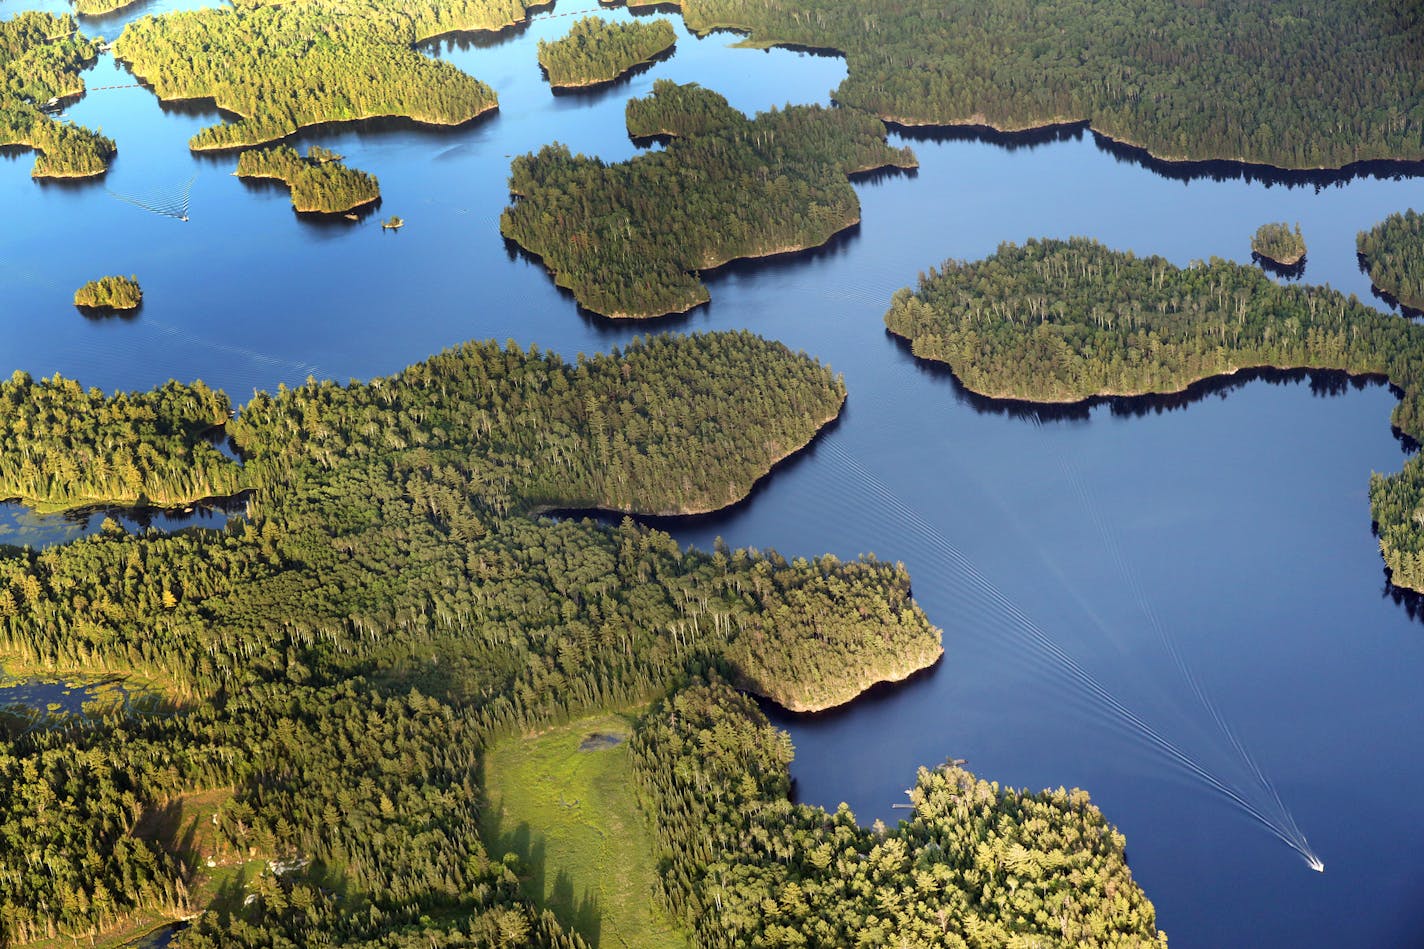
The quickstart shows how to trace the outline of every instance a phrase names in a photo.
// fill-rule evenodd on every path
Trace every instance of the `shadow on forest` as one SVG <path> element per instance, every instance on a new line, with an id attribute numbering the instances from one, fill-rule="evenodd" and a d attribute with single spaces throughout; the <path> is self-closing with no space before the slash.
<path id="1" fill-rule="evenodd" d="M 601 937 L 602 909 L 597 895 L 587 889 L 581 894 L 576 894 L 572 877 L 566 870 L 559 870 L 550 885 L 548 879 L 547 843 L 544 834 L 535 834 L 528 822 L 520 822 L 509 830 L 504 827 L 503 809 L 498 803 L 490 802 L 483 832 L 485 843 L 492 857 L 504 859 L 511 855 L 518 859 L 513 869 L 519 878 L 524 895 L 539 907 L 551 911 L 563 925 L 578 932 L 593 949 L 598 949 Z"/>

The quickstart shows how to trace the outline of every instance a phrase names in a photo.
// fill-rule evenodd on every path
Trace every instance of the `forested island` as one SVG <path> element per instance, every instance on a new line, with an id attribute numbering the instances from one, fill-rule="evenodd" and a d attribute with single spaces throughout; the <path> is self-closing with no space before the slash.
<path id="1" fill-rule="evenodd" d="M 81 16 L 98 17 L 117 12 L 134 5 L 142 0 L 71 0 L 75 12 Z"/>
<path id="2" fill-rule="evenodd" d="M 84 82 L 78 73 L 99 54 L 96 45 L 79 34 L 73 17 L 26 11 L 0 23 L 0 146 L 26 146 L 38 152 L 31 174 L 36 178 L 88 177 L 103 174 L 116 150 L 114 141 L 96 132 L 49 116 L 41 108 L 84 92 Z"/>
<path id="3" fill-rule="evenodd" d="M 641 64 L 649 62 L 675 46 L 676 35 L 671 23 L 664 18 L 648 22 L 612 23 L 594 15 L 576 20 L 567 36 L 552 42 L 540 40 L 536 57 L 554 89 L 569 89 L 609 83 Z"/>
<path id="4" fill-rule="evenodd" d="M 479 756 L 488 741 L 592 711 L 646 703 L 710 672 L 758 686 L 783 705 L 818 708 L 852 699 L 867 664 L 897 675 L 939 656 L 939 634 L 911 599 L 904 567 L 874 561 L 786 560 L 770 552 L 683 550 L 673 538 L 626 520 L 620 527 L 530 516 L 547 505 L 667 510 L 735 501 L 782 453 L 808 441 L 845 395 L 828 369 L 775 343 L 741 333 L 654 339 L 574 362 L 512 345 L 465 344 L 387 378 L 345 385 L 317 382 L 254 397 L 228 425 L 252 493 L 247 515 L 218 530 L 129 533 L 118 527 L 44 551 L 0 548 L 0 653 L 33 668 L 141 673 L 164 688 L 181 715 L 110 715 L 0 739 L 0 941 L 96 936 L 140 920 L 200 914 L 181 936 L 186 947 L 304 944 L 312 932 L 343 946 L 583 945 L 523 899 L 509 866 L 490 859 L 480 842 Z M 186 438 L 147 434 L 133 417 L 157 401 L 181 429 L 222 413 L 200 408 L 175 385 L 148 398 L 118 397 L 88 406 L 82 428 L 53 435 L 47 465 L 85 458 L 91 446 L 138 440 L 158 456 L 150 471 L 174 471 L 193 446 Z M 211 839 L 202 858 L 155 831 L 161 814 L 201 803 Z M 28 399 L 96 397 L 67 382 L 16 383 L 4 417 L 45 414 Z M 780 874 L 777 848 L 756 846 L 738 859 Z M 1135 909 L 1122 898 L 1091 910 L 1111 915 L 1115 931 Z M 0 458 L 22 452 L 13 432 L 0 445 Z M 227 893 L 210 912 L 194 893 Z M 707 798 L 741 791 L 706 787 Z M 912 886 L 908 866 L 892 878 Z"/>
<path id="5" fill-rule="evenodd" d="M 123 311 L 136 309 L 142 303 L 142 291 L 136 277 L 125 277 L 117 275 L 111 275 L 87 282 L 74 293 L 74 304 L 80 307 L 113 311 Z"/>
<path id="6" fill-rule="evenodd" d="M 794 105 L 747 118 L 714 91 L 659 79 L 649 97 L 630 100 L 626 109 L 627 131 L 636 138 L 667 136 L 667 148 L 615 164 L 573 153 L 564 145 L 552 145 L 513 161 L 509 187 L 516 199 L 501 217 L 501 233 L 542 258 L 560 286 L 567 287 L 584 308 L 612 318 L 647 318 L 683 312 L 708 301 L 709 293 L 696 274 L 739 258 L 772 255 L 818 246 L 859 220 L 859 202 L 847 178 L 855 173 L 886 167 L 914 167 L 912 152 L 888 147 L 880 120 L 853 110 Z"/>
<path id="7" fill-rule="evenodd" d="M 1424 437 L 1424 326 L 1375 310 L 1328 287 L 1280 286 L 1252 267 L 1216 259 L 1181 269 L 1160 257 L 1113 251 L 1090 239 L 1077 238 L 1001 245 L 996 254 L 980 262 L 949 261 L 922 278 L 917 290 L 898 290 L 884 319 L 889 331 L 908 340 L 916 357 L 947 363 L 967 388 L 989 397 L 1044 402 L 1072 402 L 1097 397 L 1177 392 L 1200 380 L 1254 367 L 1328 369 L 1387 378 L 1402 393 L 1391 419 L 1398 430 L 1417 441 Z M 1370 497 L 1383 555 L 1395 585 L 1424 592 L 1424 460 L 1415 454 L 1398 475 L 1373 477 Z"/>
<path id="8" fill-rule="evenodd" d="M 238 148 L 272 142 L 310 125 L 394 116 L 434 125 L 458 125 L 497 107 L 497 99 L 492 89 L 449 64 L 420 54 L 412 46 L 421 40 L 458 30 L 493 30 L 524 19 L 526 10 L 520 0 L 419 0 L 413 4 L 391 0 L 297 0 L 291 3 L 239 0 L 232 6 L 147 16 L 129 24 L 115 43 L 114 52 L 164 100 L 208 98 L 242 119 L 203 129 L 189 141 L 194 150 Z"/>
<path id="9" fill-rule="evenodd" d="M 1410 209 L 1402 213 L 1393 214 L 1368 231 L 1360 232 L 1357 237 L 1357 250 L 1361 264 L 1369 275 L 1376 289 L 1403 306 L 1416 310 L 1424 310 L 1424 216 Z"/>
<path id="10" fill-rule="evenodd" d="M 1262 225 L 1254 234 L 1251 241 L 1251 247 L 1253 255 L 1269 264 L 1273 264 L 1280 268 L 1295 268 L 1302 264 L 1306 257 L 1307 249 L 1299 224 L 1295 225 L 1294 229 L 1282 222 L 1273 222 Z"/>
<path id="11" fill-rule="evenodd" d="M 268 178 L 282 181 L 290 188 L 293 207 L 297 212 L 342 213 L 373 203 L 380 198 L 379 184 L 375 176 L 363 171 L 347 167 L 339 156 L 319 146 L 310 146 L 306 156 L 302 156 L 291 146 L 280 146 L 244 151 L 239 156 L 236 174 L 244 178 Z"/>
<path id="12" fill-rule="evenodd" d="M 175 508 L 208 498 L 235 495 L 242 487 L 242 470 L 213 446 L 208 434 L 226 423 L 232 411 L 226 396 L 199 383 L 185 385 L 171 383 L 150 392 L 107 395 L 58 376 L 37 381 L 21 371 L 0 386 L 0 499 L 17 499 L 38 510 L 51 511 L 98 506 Z"/>
<path id="13" fill-rule="evenodd" d="M 835 100 L 903 125 L 968 125 L 1012 132 L 1085 121 L 1110 138 L 1169 161 L 1232 160 L 1295 169 L 1338 168 L 1368 159 L 1424 160 L 1424 99 L 1417 94 L 1415 75 L 1424 50 L 1420 10 L 1404 0 L 1346 7 L 1328 0 L 1301 0 L 1288 8 L 1230 0 L 1198 0 L 1192 3 L 1130 0 L 906 0 L 889 8 L 869 9 L 859 0 L 810 0 L 796 4 L 771 0 L 677 0 L 689 28 L 699 33 L 726 27 L 750 32 L 749 44 L 833 49 L 846 55 L 849 76 L 834 93 Z M 633 7 L 657 6 L 652 0 L 635 0 Z"/>

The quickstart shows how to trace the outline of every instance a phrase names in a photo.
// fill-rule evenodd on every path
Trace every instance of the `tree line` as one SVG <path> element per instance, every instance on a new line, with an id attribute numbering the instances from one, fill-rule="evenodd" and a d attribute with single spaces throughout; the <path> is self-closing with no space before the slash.
<path id="1" fill-rule="evenodd" d="M 747 118 L 710 90 L 658 80 L 650 97 L 630 101 L 626 110 L 631 136 L 671 135 L 667 148 L 612 165 L 554 144 L 514 160 L 509 183 L 514 200 L 501 217 L 501 232 L 544 260 L 559 285 L 570 289 L 583 307 L 612 318 L 645 318 L 686 311 L 710 299 L 696 273 L 738 258 L 761 256 L 818 246 L 859 220 L 859 202 L 846 176 L 886 166 L 913 167 L 915 160 L 910 150 L 889 148 L 880 121 L 852 110 L 793 105 Z"/>

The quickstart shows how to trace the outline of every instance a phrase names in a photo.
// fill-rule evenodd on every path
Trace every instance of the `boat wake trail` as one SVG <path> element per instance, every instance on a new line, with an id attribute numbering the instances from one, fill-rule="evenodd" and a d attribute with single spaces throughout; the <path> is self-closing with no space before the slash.
<path id="1" fill-rule="evenodd" d="M 1298 854 L 1317 872 L 1324 868 L 1271 783 L 1203 689 L 1146 600 L 1139 583 L 1132 581 L 1138 600 L 1196 695 L 1254 778 L 1256 789 L 1243 788 L 1206 766 L 1130 708 L 975 567 L 966 555 L 834 440 L 824 446 L 864 490 L 868 490 L 905 533 L 901 535 L 915 549 L 944 565 L 934 578 L 949 587 L 958 608 L 964 610 L 980 629 L 998 631 L 1012 636 L 1030 662 L 1043 671 L 1059 677 L 1080 694 L 1100 719 L 1160 756 L 1179 771 L 1202 784 L 1245 814 Z M 1110 543 L 1126 576 L 1136 577 L 1127 570 L 1115 542 Z"/>
<path id="2" fill-rule="evenodd" d="M 160 188 L 136 195 L 125 194 L 106 189 L 109 194 L 117 199 L 158 215 L 169 217 L 185 222 L 189 220 L 188 214 L 192 187 L 197 175 L 193 175 L 180 185 Z"/>

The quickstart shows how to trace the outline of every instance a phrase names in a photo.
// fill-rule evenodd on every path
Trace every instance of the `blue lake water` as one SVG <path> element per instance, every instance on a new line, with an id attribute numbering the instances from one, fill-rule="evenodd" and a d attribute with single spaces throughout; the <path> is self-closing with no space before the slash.
<path id="1" fill-rule="evenodd" d="M 648 71 L 591 96 L 551 96 L 533 57 L 537 39 L 559 37 L 583 5 L 562 4 L 520 32 L 428 43 L 428 50 L 493 85 L 500 113 L 454 131 L 384 123 L 303 132 L 382 180 L 380 213 L 356 223 L 298 218 L 285 191 L 232 178 L 235 156 L 193 157 L 185 141 L 219 115 L 202 107 L 164 108 L 142 87 L 92 91 L 67 114 L 116 138 L 121 154 L 101 183 L 34 184 L 26 152 L 0 157 L 0 203 L 13 223 L 0 238 L 0 371 L 59 372 L 111 390 L 198 377 L 243 401 L 255 387 L 386 374 L 467 338 L 511 338 L 571 355 L 608 349 L 642 333 L 749 328 L 812 354 L 844 373 L 851 395 L 842 421 L 732 512 L 670 526 L 685 543 L 773 546 L 790 555 L 874 553 L 910 566 L 918 600 L 945 633 L 946 659 L 931 673 L 825 716 L 777 718 L 794 735 L 799 798 L 828 806 L 847 800 L 863 820 L 893 820 L 918 767 L 962 756 L 979 775 L 1021 787 L 1085 786 L 1127 837 L 1131 862 L 1174 945 L 1402 946 L 1424 944 L 1424 813 L 1409 805 L 1424 783 L 1424 627 L 1388 593 L 1368 514 L 1368 473 L 1398 470 L 1405 451 L 1389 430 L 1390 391 L 1328 375 L 1240 379 L 1174 399 L 1105 404 L 1074 412 L 1022 413 L 967 396 L 947 373 L 919 364 L 882 329 L 889 294 L 946 257 L 982 257 L 1003 241 L 1079 234 L 1183 264 L 1215 255 L 1249 261 L 1249 234 L 1265 220 L 1300 221 L 1310 249 L 1304 278 L 1372 298 L 1354 257 L 1355 232 L 1424 200 L 1424 180 L 1363 178 L 1326 186 L 1170 177 L 1101 149 L 1089 133 L 1022 148 L 960 138 L 911 138 L 921 169 L 859 183 L 864 222 L 812 255 L 730 266 L 709 277 L 713 303 L 684 317 L 633 325 L 584 316 L 538 266 L 509 249 L 497 231 L 510 158 L 555 140 L 614 161 L 637 154 L 623 127 L 623 103 L 664 77 L 715 87 L 743 110 L 828 99 L 845 72 L 841 60 L 795 52 L 733 49 L 729 33 L 696 40 L 680 26 L 677 53 Z M 1030 618 L 1096 682 L 1192 760 L 1237 787 L 1253 780 L 1163 645 L 1166 638 L 1271 781 L 1328 869 L 1321 875 L 1230 801 L 1161 753 L 1009 620 L 1004 601 Z M 134 319 L 88 321 L 69 304 L 74 287 L 102 273 L 137 273 L 146 301 Z M 0 543 L 54 543 L 69 528 L 10 508 L 0 519 Z M 172 192 L 195 175 L 187 224 L 112 197 Z M 85 77 L 93 88 L 134 81 L 105 55 Z M 970 584 L 951 547 L 1003 596 L 996 607 Z M 394 213 L 409 222 L 399 233 L 382 232 L 377 220 Z M 84 27 L 114 37 L 128 15 Z M 0 17 L 33 4 L 2 0 Z"/>

